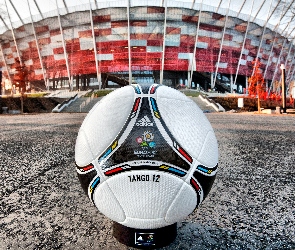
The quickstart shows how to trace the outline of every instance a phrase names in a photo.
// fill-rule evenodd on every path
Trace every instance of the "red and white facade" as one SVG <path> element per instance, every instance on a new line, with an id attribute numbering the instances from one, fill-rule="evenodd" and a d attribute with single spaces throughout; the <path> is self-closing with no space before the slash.
<path id="1" fill-rule="evenodd" d="M 160 71 L 160 77 L 157 81 L 163 84 L 163 71 L 184 71 L 188 73 L 188 83 L 190 83 L 193 71 L 230 74 L 234 81 L 238 75 L 251 76 L 253 67 L 252 62 L 257 58 L 261 61 L 262 69 L 265 79 L 275 81 L 280 79 L 280 65 L 285 63 L 287 79 L 294 79 L 295 60 L 294 56 L 295 48 L 289 36 L 280 29 L 265 22 L 255 23 L 251 18 L 244 15 L 239 16 L 225 9 L 218 14 L 214 9 L 202 4 L 195 5 L 191 8 L 172 6 L 164 2 L 162 6 L 134 6 L 99 8 L 91 8 L 86 4 L 84 10 L 71 12 L 57 10 L 56 15 L 36 21 L 32 21 L 13 29 L 7 30 L 0 35 L 1 40 L 0 63 L 5 78 L 13 80 L 17 59 L 28 68 L 30 82 L 41 80 L 46 82 L 66 76 L 70 81 L 78 75 L 95 74 L 101 83 L 101 73 L 116 73 L 121 72 L 128 73 L 131 84 L 133 72 L 143 72 Z"/>

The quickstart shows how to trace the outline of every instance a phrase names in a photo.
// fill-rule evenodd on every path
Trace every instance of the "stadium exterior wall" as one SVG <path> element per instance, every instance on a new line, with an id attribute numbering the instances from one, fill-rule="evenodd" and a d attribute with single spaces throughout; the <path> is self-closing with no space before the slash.
<path id="1" fill-rule="evenodd" d="M 6 78 L 13 80 L 18 58 L 29 69 L 29 81 L 53 79 L 63 77 L 71 78 L 77 75 L 96 74 L 100 82 L 101 73 L 147 71 L 159 71 L 216 72 L 228 74 L 235 76 L 240 75 L 248 76 L 252 74 L 253 62 L 257 56 L 260 60 L 264 77 L 272 82 L 280 79 L 280 64 L 284 63 L 286 67 L 287 79 L 293 78 L 294 72 L 294 45 L 276 31 L 235 17 L 221 15 L 216 13 L 173 7 L 156 7 L 144 6 L 127 8 L 119 7 L 77 12 L 55 17 L 47 18 L 32 24 L 27 24 L 1 35 L 1 44 L 0 65 Z"/>

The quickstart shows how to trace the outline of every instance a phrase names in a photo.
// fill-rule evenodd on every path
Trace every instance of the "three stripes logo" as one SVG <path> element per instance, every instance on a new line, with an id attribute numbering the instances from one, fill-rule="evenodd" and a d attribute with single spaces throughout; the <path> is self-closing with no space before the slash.
<path id="1" fill-rule="evenodd" d="M 145 116 L 138 121 L 137 121 L 135 125 L 138 126 L 144 127 L 149 126 L 154 126 L 153 123 L 146 114 Z"/>

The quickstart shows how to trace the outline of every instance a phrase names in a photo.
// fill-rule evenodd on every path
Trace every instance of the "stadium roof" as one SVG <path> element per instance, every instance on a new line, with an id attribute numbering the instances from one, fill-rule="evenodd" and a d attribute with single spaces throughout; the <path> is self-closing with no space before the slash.
<path id="1" fill-rule="evenodd" d="M 292 41 L 295 35 L 294 26 L 294 15 L 292 12 L 294 0 L 266 0 L 262 1 L 252 0 L 222 0 L 216 1 L 194 0 L 106 0 L 23 0 L 0 0 L 0 34 L 3 34 L 6 30 L 19 27 L 24 24 L 29 23 L 33 20 L 35 22 L 45 18 L 58 15 L 57 6 L 61 15 L 77 11 L 84 11 L 89 10 L 89 3 L 93 9 L 116 7 L 152 6 L 193 8 L 191 9 L 214 12 L 224 15 L 227 14 L 247 21 L 250 14 L 251 16 L 251 21 L 263 26 L 267 23 L 267 27 L 278 32 Z"/>

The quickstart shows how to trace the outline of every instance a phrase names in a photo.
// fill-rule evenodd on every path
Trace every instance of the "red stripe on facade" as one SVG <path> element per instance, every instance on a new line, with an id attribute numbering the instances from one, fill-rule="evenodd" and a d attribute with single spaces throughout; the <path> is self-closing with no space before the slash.
<path id="1" fill-rule="evenodd" d="M 126 19 L 125 21 L 121 20 L 122 21 L 112 21 L 111 24 L 111 28 L 115 28 L 128 27 L 128 22 Z"/>
<path id="2" fill-rule="evenodd" d="M 141 27 L 146 27 L 147 25 L 147 21 L 131 21 L 130 24 L 130 26 Z"/>
<path id="3" fill-rule="evenodd" d="M 165 8 L 161 7 L 147 7 L 147 12 L 148 14 L 159 13 L 165 13 Z"/>
<path id="4" fill-rule="evenodd" d="M 222 32 L 223 29 L 224 28 L 219 26 L 207 24 L 200 24 L 200 29 L 206 30 L 209 31 L 218 32 Z"/>
<path id="5" fill-rule="evenodd" d="M 46 45 L 50 44 L 51 40 L 49 36 L 48 38 L 39 38 L 38 40 L 38 44 L 42 46 L 42 45 Z"/>
<path id="6" fill-rule="evenodd" d="M 182 17 L 182 21 L 185 22 L 190 22 L 197 23 L 199 18 L 198 16 L 191 16 L 183 15 Z"/>
<path id="7" fill-rule="evenodd" d="M 60 33 L 60 29 L 53 29 L 55 30 L 50 30 L 50 36 L 54 36 L 62 34 Z"/>
<path id="8" fill-rule="evenodd" d="M 102 15 L 100 16 L 93 16 L 93 22 L 95 23 L 110 22 L 111 20 L 111 15 Z"/>
<path id="9" fill-rule="evenodd" d="M 112 47 L 112 49 L 116 49 L 116 47 L 127 47 L 128 45 L 128 40 L 119 40 L 121 41 L 117 41 L 103 42 L 98 42 L 96 43 L 97 47 L 99 50 L 103 50 L 104 48 L 109 49 Z"/>
<path id="10" fill-rule="evenodd" d="M 85 31 L 79 31 L 78 34 L 79 38 L 83 38 L 81 37 L 88 38 L 92 38 L 92 30 L 87 30 Z"/>
<path id="11" fill-rule="evenodd" d="M 38 26 L 40 27 L 36 26 L 35 28 L 35 32 L 38 34 L 49 31 L 49 27 L 47 25 L 45 26 Z"/>
<path id="12" fill-rule="evenodd" d="M 59 47 L 61 48 L 54 48 L 53 51 L 54 54 L 63 54 L 64 52 L 64 51 L 63 47 Z"/>

